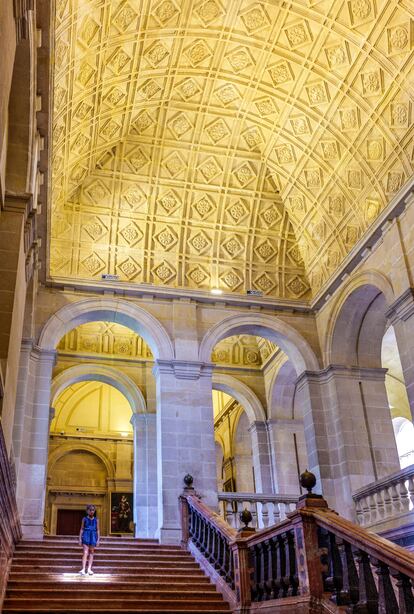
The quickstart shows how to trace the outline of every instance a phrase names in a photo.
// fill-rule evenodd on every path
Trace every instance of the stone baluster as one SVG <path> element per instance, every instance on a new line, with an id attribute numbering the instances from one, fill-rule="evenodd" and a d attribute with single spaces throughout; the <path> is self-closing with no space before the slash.
<path id="1" fill-rule="evenodd" d="M 411 476 L 408 478 L 407 485 L 409 496 L 410 503 L 409 505 L 409 509 L 413 509 L 414 507 L 414 476 Z"/>
<path id="2" fill-rule="evenodd" d="M 392 511 L 393 507 L 392 506 L 392 498 L 390 493 L 390 489 L 389 487 L 385 487 L 383 491 L 383 495 L 384 503 L 385 513 L 384 517 L 386 518 L 391 516 L 393 512 Z"/>
<path id="3" fill-rule="evenodd" d="M 374 524 L 377 519 L 378 514 L 377 513 L 377 507 L 375 494 L 370 494 L 368 498 L 369 512 L 369 520 L 370 524 Z"/>
<path id="4" fill-rule="evenodd" d="M 400 500 L 400 504 L 403 512 L 407 512 L 409 510 L 410 502 L 409 494 L 406 481 L 405 479 L 399 482 L 397 486 L 397 490 L 399 491 Z"/>
<path id="5" fill-rule="evenodd" d="M 225 519 L 228 524 L 233 528 L 236 528 L 235 523 L 235 516 L 234 512 L 233 503 L 232 501 L 226 500 L 225 503 Z"/>
<path id="6" fill-rule="evenodd" d="M 357 523 L 362 526 L 363 526 L 364 522 L 364 514 L 362 506 L 362 499 L 358 499 L 356 502 L 356 513 Z"/>
<path id="7" fill-rule="evenodd" d="M 390 491 L 392 507 L 392 515 L 396 515 L 400 513 L 401 509 L 401 505 L 400 496 L 397 488 L 397 484 L 393 483 L 390 487 Z"/>
<path id="8" fill-rule="evenodd" d="M 379 490 L 375 495 L 377 512 L 377 515 L 379 519 L 383 519 L 385 516 L 385 505 L 383 499 L 383 490 Z"/>

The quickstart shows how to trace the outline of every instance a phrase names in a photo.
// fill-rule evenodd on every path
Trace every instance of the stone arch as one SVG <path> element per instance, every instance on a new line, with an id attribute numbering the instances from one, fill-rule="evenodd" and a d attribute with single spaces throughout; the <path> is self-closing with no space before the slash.
<path id="1" fill-rule="evenodd" d="M 262 404 L 255 394 L 246 384 L 234 377 L 226 374 L 215 373 L 213 376 L 213 389 L 222 391 L 228 394 L 238 401 L 245 411 L 249 419 L 249 423 L 251 424 L 256 421 L 264 421 L 266 418 L 266 414 Z"/>
<path id="2" fill-rule="evenodd" d="M 57 448 L 49 455 L 48 464 L 48 473 L 50 474 L 55 464 L 65 455 L 75 451 L 84 451 L 93 454 L 99 458 L 106 468 L 109 479 L 115 479 L 115 468 L 110 458 L 103 454 L 100 449 L 92 444 L 85 442 L 80 442 L 76 441 L 76 443 L 69 442 L 61 445 Z"/>
<path id="3" fill-rule="evenodd" d="M 318 361 L 314 352 L 308 342 L 294 328 L 277 317 L 257 313 L 247 314 L 242 314 L 228 317 L 214 325 L 209 329 L 202 339 L 199 350 L 199 359 L 203 362 L 210 362 L 213 349 L 220 340 L 234 335 L 247 334 L 265 337 L 276 343 L 289 357 L 294 365 L 298 376 L 305 370 L 319 370 Z"/>
<path id="4" fill-rule="evenodd" d="M 76 365 L 63 371 L 53 379 L 51 390 L 51 406 L 61 392 L 70 385 L 80 382 L 87 381 L 99 381 L 111 385 L 124 395 L 127 399 L 131 407 L 132 413 L 146 413 L 146 403 L 143 395 L 141 391 L 134 381 L 125 374 L 111 367 L 105 365 L 93 364 L 89 363 Z"/>
<path id="5" fill-rule="evenodd" d="M 353 276 L 346 285 L 333 308 L 328 324 L 325 342 L 325 354 L 328 364 L 338 364 L 350 366 L 381 367 L 381 346 L 387 323 L 386 313 L 388 306 L 395 300 L 391 284 L 383 274 L 376 271 L 368 271 Z"/>
<path id="6" fill-rule="evenodd" d="M 270 419 L 280 418 L 287 419 L 295 419 L 295 408 L 294 404 L 297 376 L 293 365 L 291 361 L 287 359 L 274 375 L 270 385 L 268 406 Z"/>
<path id="7" fill-rule="evenodd" d="M 163 325 L 153 316 L 141 307 L 125 300 L 110 298 L 90 298 L 66 305 L 51 316 L 44 326 L 40 334 L 38 345 L 42 350 L 54 350 L 64 334 L 82 324 L 93 321 L 111 321 L 126 326 L 144 338 L 150 347 L 156 359 L 170 360 L 174 358 L 174 351 L 171 339 Z"/>

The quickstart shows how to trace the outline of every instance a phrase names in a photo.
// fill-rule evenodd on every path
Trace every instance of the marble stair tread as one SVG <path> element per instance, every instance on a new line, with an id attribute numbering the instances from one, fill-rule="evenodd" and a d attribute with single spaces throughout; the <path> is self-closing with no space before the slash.
<path id="1" fill-rule="evenodd" d="M 42 614 L 87 612 L 91 614 L 109 614 L 113 612 L 151 614 L 194 614 L 198 613 L 217 614 L 230 611 L 229 606 L 189 552 L 184 551 L 178 546 L 165 546 L 153 541 L 142 544 L 133 539 L 123 540 L 106 538 L 95 553 L 94 564 L 95 576 L 79 577 L 82 551 L 76 539 L 63 537 L 36 541 L 23 541 L 17 547 L 13 557 L 2 614 Z"/>
<path id="2" fill-rule="evenodd" d="M 59 614 L 75 614 L 78 612 L 86 611 L 90 614 L 136 614 L 136 612 L 140 612 L 140 614 L 165 614 L 166 610 L 162 610 L 143 608 L 138 609 L 136 608 L 132 609 L 123 607 L 121 608 L 106 608 L 102 610 L 97 610 L 89 606 L 87 609 L 83 610 L 77 609 L 76 610 L 71 607 L 55 608 L 53 611 L 35 607 L 27 608 L 24 611 L 19 608 L 10 607 L 2 610 L 3 614 L 12 614 L 12 612 L 23 614 L 26 612 L 34 612 L 37 614 L 52 614 L 55 612 L 59 612 Z M 198 614 L 199 609 L 185 608 L 175 608 L 168 610 L 168 614 Z M 231 610 L 221 610 L 212 609 L 208 610 L 203 610 L 203 614 L 220 614 Z"/>
<path id="3" fill-rule="evenodd" d="M 115 603 L 113 598 L 100 598 L 94 597 L 92 602 L 90 597 L 82 599 L 73 599 L 73 596 L 70 601 L 63 599 L 52 599 L 48 597 L 42 600 L 38 600 L 23 598 L 6 599 L 3 608 L 3 614 L 19 607 L 21 612 L 29 612 L 37 609 L 52 612 L 67 610 L 69 605 L 72 613 L 78 611 L 90 611 L 92 603 L 95 610 L 100 611 L 104 611 L 110 609 L 114 611 L 123 611 L 128 608 L 140 611 L 141 610 L 171 612 L 171 609 L 180 610 L 184 612 L 192 609 L 201 611 L 212 610 L 223 612 L 229 611 L 229 606 L 223 601 L 203 598 L 202 600 L 190 599 L 184 600 L 180 603 L 155 599 L 145 602 L 139 599 L 129 599 L 124 596 Z"/>

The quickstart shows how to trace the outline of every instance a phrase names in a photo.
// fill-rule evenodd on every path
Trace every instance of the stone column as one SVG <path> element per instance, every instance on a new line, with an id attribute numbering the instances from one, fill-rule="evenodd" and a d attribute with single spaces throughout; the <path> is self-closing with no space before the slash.
<path id="1" fill-rule="evenodd" d="M 267 422 L 271 450 L 271 454 L 275 484 L 275 492 L 282 494 L 300 494 L 299 474 L 308 467 L 303 421 L 292 419 L 272 419 Z"/>
<path id="2" fill-rule="evenodd" d="M 250 425 L 249 430 L 251 435 L 253 464 L 254 470 L 256 492 L 269 494 L 274 492 L 274 484 L 270 454 L 267 427 L 266 422 L 262 421 L 256 421 Z"/>
<path id="3" fill-rule="evenodd" d="M 28 392 L 28 386 L 30 379 L 29 366 L 33 344 L 33 339 L 23 339 L 20 354 L 20 361 L 17 385 L 15 410 L 13 430 L 13 457 L 16 475 L 18 475 L 21 455 L 24 430 L 24 424 Z"/>
<path id="4" fill-rule="evenodd" d="M 162 543 L 180 543 L 181 533 L 178 499 L 183 487 L 183 478 L 188 473 L 194 477 L 195 490 L 202 495 L 205 503 L 213 508 L 217 507 L 216 459 L 215 447 L 212 398 L 212 365 L 195 362 L 157 360 L 154 369 L 157 393 L 157 457 L 158 479 L 158 536 Z"/>
<path id="5" fill-rule="evenodd" d="M 12 442 L 12 436 L 16 399 L 20 352 L 26 299 L 26 265 L 25 242 L 25 223 L 27 218 L 29 207 L 26 197 L 20 199 L 8 196 L 0 216 L 0 276 L 1 280 L 0 289 L 0 371 L 4 385 L 3 396 L 0 406 L 1 421 L 7 452 L 10 453 Z"/>
<path id="6" fill-rule="evenodd" d="M 317 482 L 314 492 L 321 493 L 333 503 L 335 494 L 332 476 L 330 456 L 330 449 L 331 445 L 325 408 L 321 383 L 320 373 L 304 371 L 299 377 L 296 384 L 295 404 L 302 412 L 307 454 L 309 466 L 307 468 L 316 475 Z"/>
<path id="7" fill-rule="evenodd" d="M 414 337 L 414 289 L 409 288 L 390 307 L 386 314 L 394 328 L 407 392 L 413 422 L 414 424 L 414 345 L 413 341 Z"/>
<path id="8" fill-rule="evenodd" d="M 23 537 L 41 539 L 43 535 L 44 512 L 48 456 L 49 428 L 51 416 L 50 407 L 50 396 L 52 372 L 55 361 L 56 352 L 34 348 L 30 355 L 24 425 L 19 468 L 17 479 L 17 498 L 23 533 Z"/>
<path id="9" fill-rule="evenodd" d="M 134 413 L 130 420 L 134 430 L 134 467 L 133 472 L 134 494 L 134 510 L 135 536 L 141 538 L 154 538 L 158 527 L 157 498 L 157 448 L 156 425 L 156 414 L 146 413 Z"/>
<path id="10" fill-rule="evenodd" d="M 304 375 L 310 382 L 314 393 L 303 399 L 303 376 L 298 387 L 302 392 L 302 401 L 309 403 L 304 406 L 305 434 L 311 469 L 315 474 L 314 466 L 315 460 L 319 461 L 319 474 L 324 494 L 328 496 L 331 507 L 338 509 L 346 517 L 354 519 L 356 513 L 351 495 L 359 488 L 399 469 L 398 457 L 384 382 L 386 370 L 352 367 L 345 367 L 334 365 L 319 373 Z M 316 388 L 318 388 L 321 402 L 317 408 Z"/>

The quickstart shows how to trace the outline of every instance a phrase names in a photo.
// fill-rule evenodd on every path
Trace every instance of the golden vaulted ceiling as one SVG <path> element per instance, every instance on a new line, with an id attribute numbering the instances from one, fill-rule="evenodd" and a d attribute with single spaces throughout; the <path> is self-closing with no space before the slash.
<path id="1" fill-rule="evenodd" d="M 200 289 L 218 288 L 240 294 L 253 287 L 274 298 L 306 299 L 315 294 L 333 274 L 354 245 L 413 173 L 413 4 L 411 0 L 305 0 L 252 2 L 247 0 L 56 0 L 54 61 L 53 159 L 50 273 L 53 278 L 100 279 L 102 273 L 115 273 L 125 282 Z"/>

